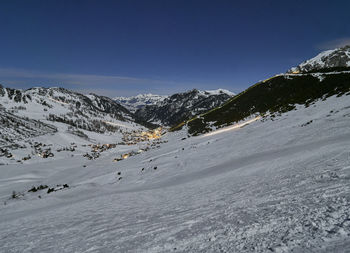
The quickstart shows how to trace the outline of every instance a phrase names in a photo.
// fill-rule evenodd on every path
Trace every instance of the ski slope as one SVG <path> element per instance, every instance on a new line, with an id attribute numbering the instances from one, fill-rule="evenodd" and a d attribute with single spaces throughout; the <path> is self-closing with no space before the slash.
<path id="1" fill-rule="evenodd" d="M 325 101 L 319 101 L 307 108 L 299 105 L 296 110 L 277 116 L 259 119 L 248 124 L 238 123 L 238 127 L 212 135 L 188 137 L 185 130 L 166 134 L 162 139 L 164 143 L 156 144 L 149 150 L 115 163 L 114 158 L 127 152 L 140 150 L 146 143 L 130 146 L 120 146 L 103 152 L 99 159 L 89 161 L 81 155 L 86 151 L 81 148 L 72 153 L 59 155 L 45 161 L 33 159 L 22 164 L 12 164 L 0 166 L 0 252 L 254 252 L 350 252 L 350 99 L 346 96 L 329 98 Z M 47 194 L 45 190 L 32 193 L 27 192 L 31 187 L 41 184 L 52 186 L 59 184 L 68 184 L 69 188 Z M 53 143 L 59 139 L 63 146 L 65 133 L 37 137 Z M 16 199 L 10 199 L 13 190 L 24 195 Z M 74 139 L 78 146 L 87 142 Z"/>

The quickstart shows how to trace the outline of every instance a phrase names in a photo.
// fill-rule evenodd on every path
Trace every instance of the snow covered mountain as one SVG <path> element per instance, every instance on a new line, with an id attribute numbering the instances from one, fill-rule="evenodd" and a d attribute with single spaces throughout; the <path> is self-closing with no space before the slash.
<path id="1" fill-rule="evenodd" d="M 304 62 L 288 71 L 288 73 L 298 73 L 313 72 L 317 71 L 321 69 L 348 68 L 350 69 L 350 45 L 344 47 L 326 51 L 322 52 L 315 57 Z"/>
<path id="2" fill-rule="evenodd" d="M 224 132 L 214 131 L 209 135 L 188 138 L 187 131 L 171 132 L 161 138 L 162 142 L 143 152 L 138 152 L 144 144 L 129 145 L 119 145 L 102 153 L 100 158 L 90 160 L 83 157 L 90 142 L 66 134 L 37 137 L 33 140 L 52 149 L 57 145 L 67 145 L 67 141 L 75 143 L 44 162 L 35 157 L 18 164 L 0 165 L 0 243 L 2 252 L 156 252 L 239 252 L 243 253 L 288 252 L 309 252 L 313 253 L 348 252 L 350 248 L 350 146 L 350 101 L 347 96 L 333 96 L 318 101 L 311 106 L 297 105 L 294 110 Z M 136 154 L 116 163 L 114 158 L 126 153 Z M 22 157 L 26 150 L 20 149 L 12 153 L 13 157 Z"/>
<path id="3" fill-rule="evenodd" d="M 50 133 L 60 125 L 59 129 L 72 132 L 87 131 L 99 133 L 112 133 L 119 135 L 123 132 L 132 129 L 140 129 L 144 128 L 133 114 L 110 98 L 91 94 L 87 96 L 61 88 L 33 88 L 26 90 L 22 90 L 0 87 L 0 103 L 2 124 L 0 124 L 1 135 L 0 140 L 1 144 L 13 144 L 13 140 L 18 140 L 29 137 L 30 133 L 36 137 L 39 133 L 44 134 Z M 13 127 L 14 124 L 22 127 L 18 128 Z"/>
<path id="4" fill-rule="evenodd" d="M 169 96 L 164 95 L 144 94 L 140 94 L 136 96 L 126 97 L 115 97 L 114 100 L 129 110 L 129 111 L 134 112 L 139 109 L 147 105 L 154 105 L 162 101 Z"/>
<path id="5" fill-rule="evenodd" d="M 328 51 L 321 56 L 310 60 L 300 66 L 298 71 L 289 72 L 285 74 L 280 74 L 255 84 L 239 94 L 235 96 L 226 103 L 207 113 L 202 114 L 178 125 L 173 130 L 181 129 L 186 124 L 190 133 L 196 135 L 208 132 L 214 129 L 222 128 L 245 119 L 249 118 L 273 116 L 293 110 L 300 104 L 309 106 L 319 99 L 325 99 L 333 95 L 342 96 L 350 95 L 350 68 L 346 67 L 350 62 L 348 58 L 350 47 L 343 47 L 345 48 Z"/>
<path id="6" fill-rule="evenodd" d="M 17 116 L 7 111 L 2 107 L 0 107 L 0 147 L 2 148 L 7 146 L 18 145 L 17 141 L 21 141 L 28 138 L 57 132 L 57 128 L 52 125 L 46 124 L 40 121 L 31 119 L 27 117 L 23 117 Z"/>
<path id="7" fill-rule="evenodd" d="M 115 101 L 120 104 L 126 108 L 130 111 L 134 113 L 138 110 L 143 108 L 146 106 L 151 106 L 156 105 L 160 107 L 164 106 L 164 104 L 169 103 L 170 99 L 169 98 L 175 95 L 176 97 L 177 93 L 171 96 L 165 95 L 144 94 L 140 94 L 136 96 L 126 97 L 118 97 L 114 98 Z M 218 89 L 216 90 L 198 91 L 201 100 L 203 97 L 214 96 L 219 96 L 225 94 L 229 96 L 234 96 L 234 93 L 224 89 Z M 155 121 L 159 123 L 162 121 L 156 120 Z M 198 99 L 197 97 L 193 97 L 192 99 Z M 167 103 L 163 101 L 167 99 Z M 184 93 L 188 93 L 190 92 L 186 92 Z"/>
<path id="8" fill-rule="evenodd" d="M 132 143 L 117 143 L 119 131 L 130 129 L 134 132 L 141 129 L 132 113 L 108 98 L 92 95 L 86 96 L 56 88 L 49 89 L 37 88 L 25 91 L 1 88 L 0 93 L 0 145 L 16 142 L 15 147 L 0 146 L 0 252 L 158 252 L 232 252 L 251 253 L 280 252 L 341 253 L 350 251 L 350 71 L 344 70 L 330 71 L 328 67 L 308 73 L 289 73 L 277 75 L 256 84 L 234 97 L 230 96 L 226 102 L 179 125 L 172 131 L 156 130 L 160 137 Z M 203 108 L 215 102 L 211 93 L 193 90 L 186 93 L 176 94 L 160 102 L 167 109 L 162 113 L 181 112 L 181 108 Z M 109 130 L 102 122 L 119 128 Z M 200 96 L 206 104 L 196 106 Z M 147 136 L 147 132 L 141 131 L 141 136 Z M 91 126 L 93 131 L 86 131 Z"/>
<path id="9" fill-rule="evenodd" d="M 181 93 L 177 93 L 163 99 L 155 104 L 151 105 L 147 105 L 139 109 L 135 112 L 136 116 L 145 121 L 163 125 L 167 126 L 171 126 L 179 122 L 204 112 L 221 105 L 233 96 L 234 96 L 234 93 L 223 89 L 214 90 L 210 91 L 202 91 L 195 89 L 189 91 Z"/>

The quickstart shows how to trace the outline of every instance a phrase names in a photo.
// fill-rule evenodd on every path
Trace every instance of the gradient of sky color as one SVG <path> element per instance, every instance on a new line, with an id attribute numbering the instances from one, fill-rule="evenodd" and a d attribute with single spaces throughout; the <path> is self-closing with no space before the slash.
<path id="1" fill-rule="evenodd" d="M 203 89 L 225 88 L 237 93 L 258 81 L 282 72 L 324 50 L 350 43 L 350 1 L 299 1 L 251 0 L 239 1 L 211 0 L 158 0 L 93 1 L 63 0 L 1 0 L 0 8 L 0 83 L 7 87 L 26 88 L 34 86 L 60 86 L 86 93 L 91 92 L 111 96 L 147 93 L 169 94 L 194 88 Z"/>

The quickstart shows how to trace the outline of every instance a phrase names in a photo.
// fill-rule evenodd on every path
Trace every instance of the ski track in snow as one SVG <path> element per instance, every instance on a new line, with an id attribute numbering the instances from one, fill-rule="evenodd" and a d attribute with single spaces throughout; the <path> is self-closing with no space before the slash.
<path id="1" fill-rule="evenodd" d="M 7 205 L 0 205 L 0 252 L 350 252 L 350 144 L 349 98 L 344 96 L 339 98 L 332 97 L 309 108 L 303 108 L 283 114 L 273 121 L 268 120 L 253 122 L 243 128 L 206 137 L 193 137 L 182 140 L 186 132 L 171 133 L 164 136 L 170 142 L 161 144 L 161 148 L 145 152 L 117 163 L 111 162 L 116 155 L 137 147 L 123 147 L 108 151 L 98 160 L 88 161 L 79 155 L 69 158 L 57 158 L 47 162 L 0 166 L 0 197 Z M 10 196 L 12 190 L 23 192 L 41 183 L 50 185 L 68 183 L 71 188 L 49 194 L 45 192 L 28 194 L 17 200 L 7 200 L 3 196 Z M 117 171 L 121 172 L 122 180 L 117 180 Z M 303 127 L 301 126 L 312 119 L 312 123 Z"/>

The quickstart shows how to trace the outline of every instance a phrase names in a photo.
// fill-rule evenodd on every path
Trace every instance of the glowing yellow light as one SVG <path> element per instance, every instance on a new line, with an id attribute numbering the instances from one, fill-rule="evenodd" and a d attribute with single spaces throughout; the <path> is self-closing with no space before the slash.
<path id="1" fill-rule="evenodd" d="M 258 120 L 261 119 L 261 116 L 257 116 L 257 117 L 250 120 L 246 121 L 242 123 L 227 127 L 221 129 L 205 134 L 202 136 L 200 137 L 205 137 L 215 135 L 220 133 L 237 129 L 246 125 L 253 122 Z"/>

